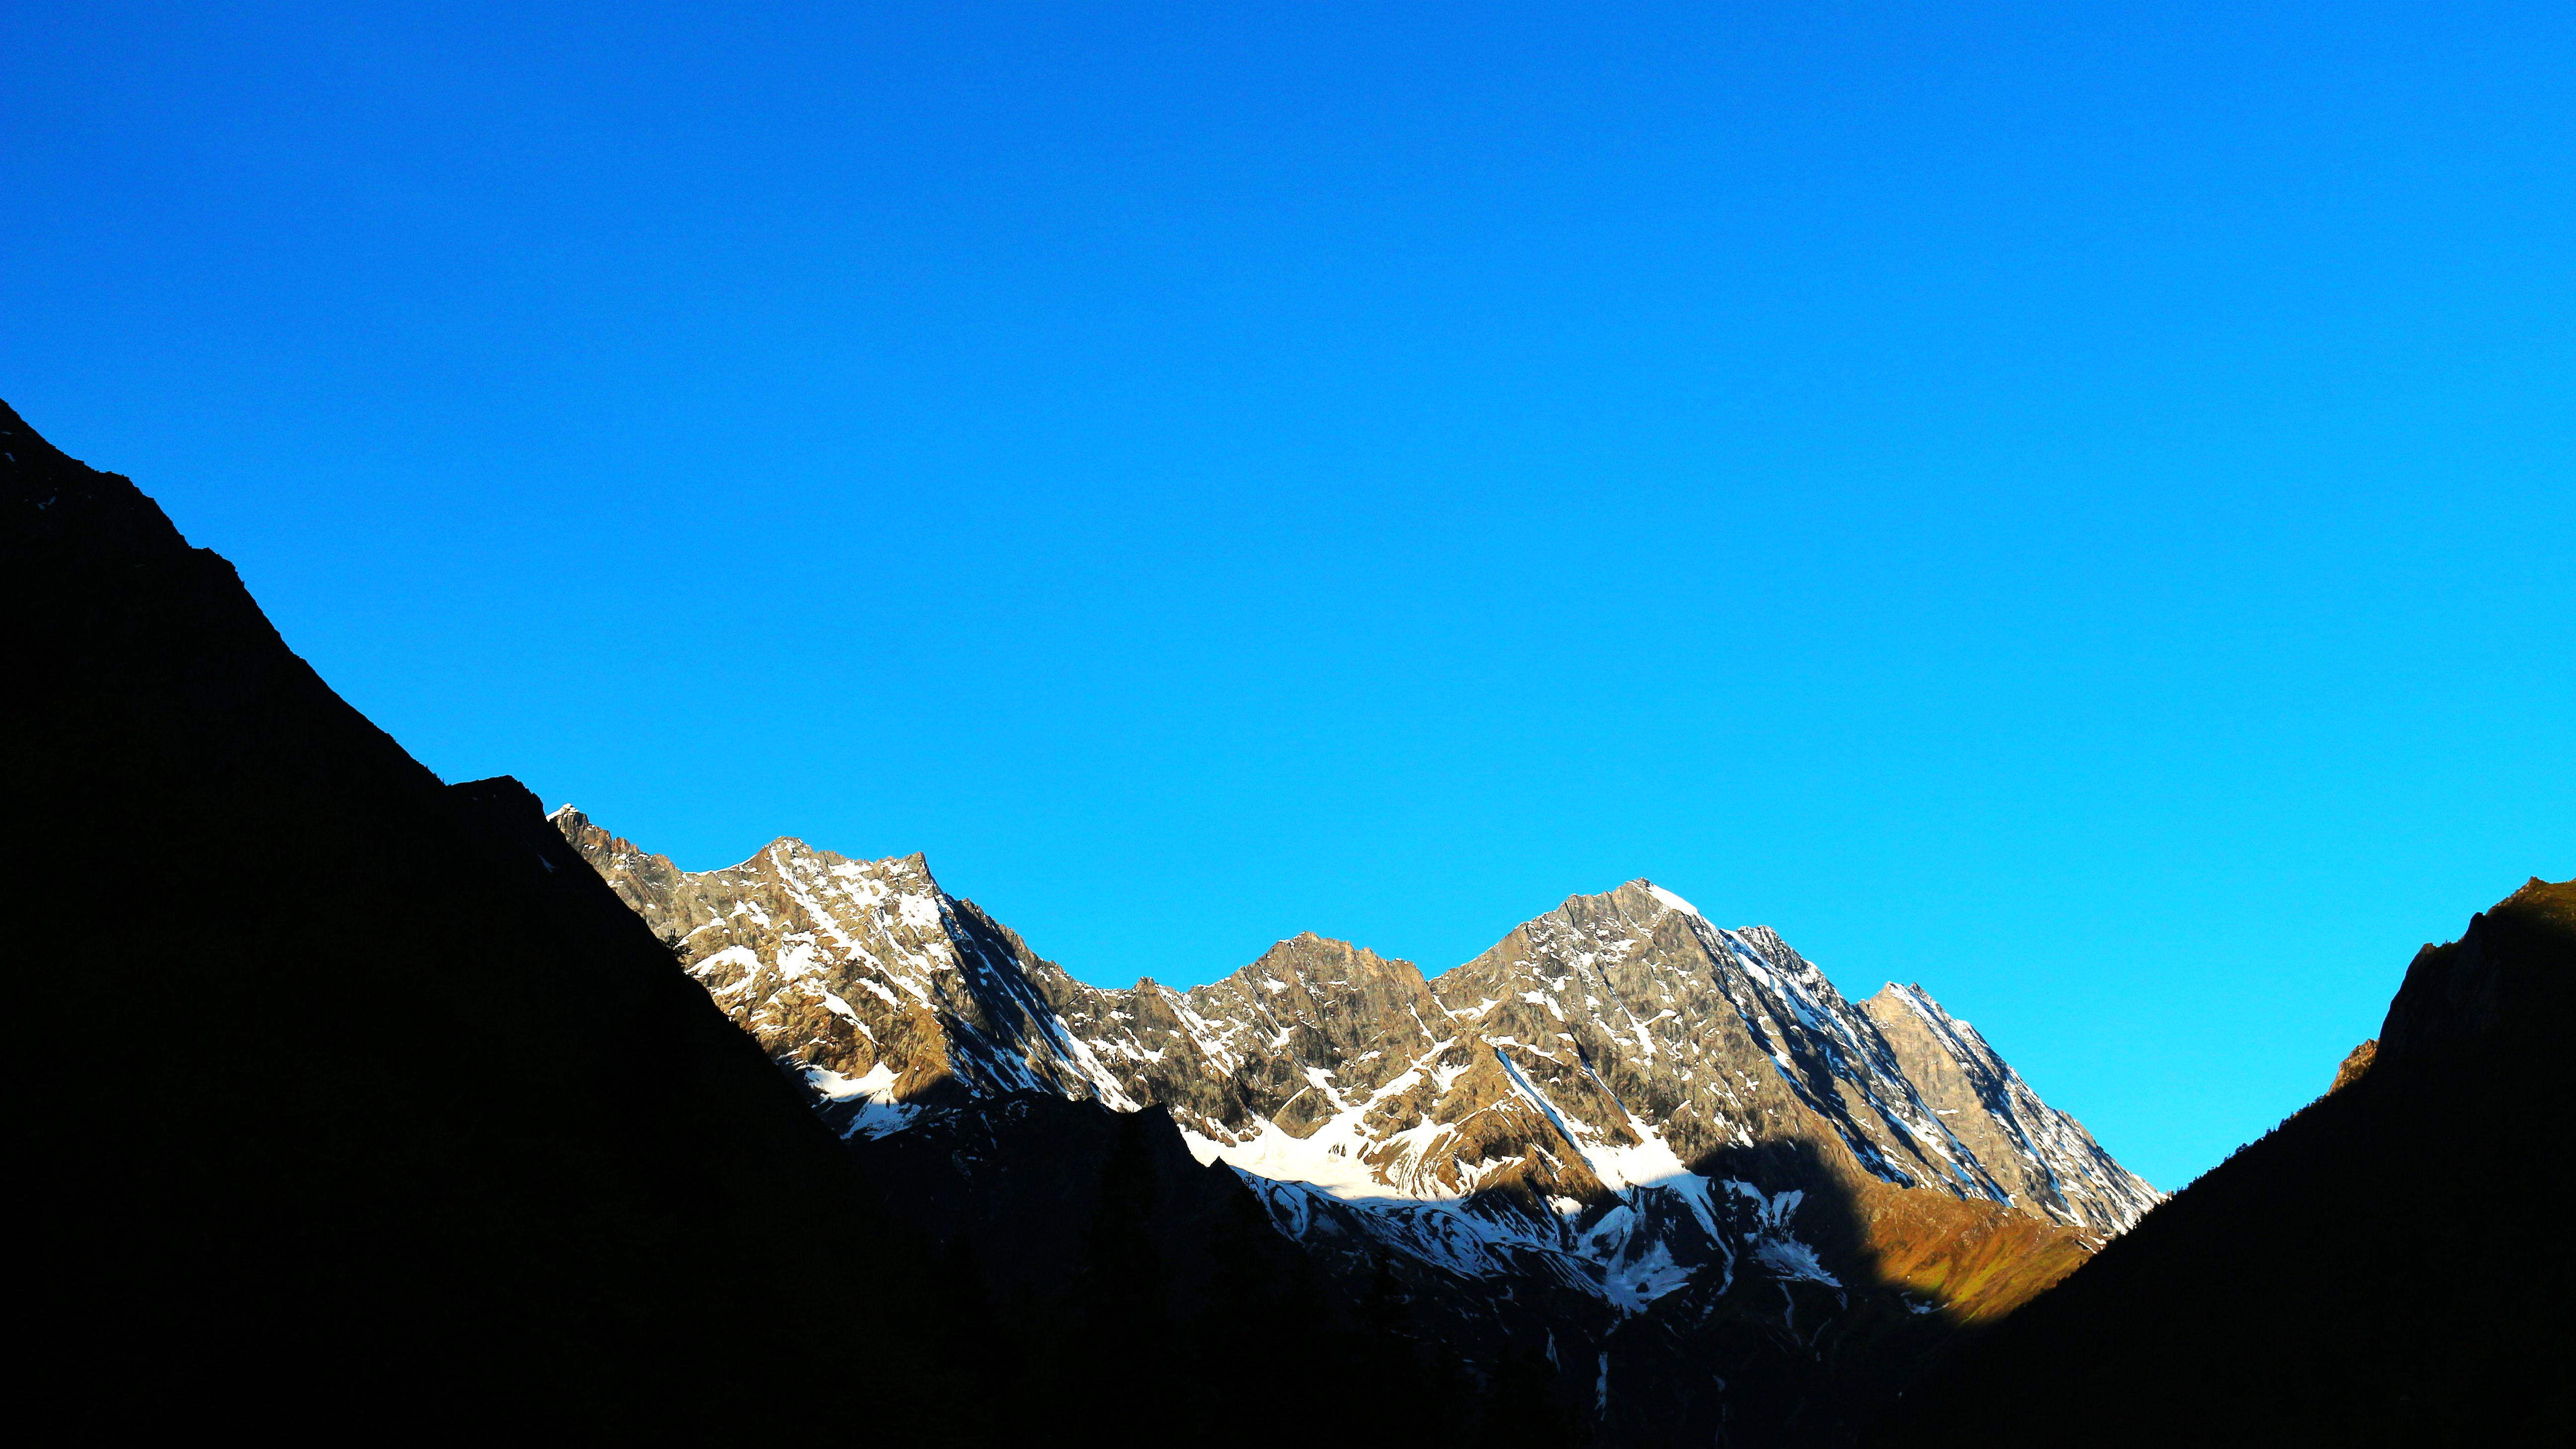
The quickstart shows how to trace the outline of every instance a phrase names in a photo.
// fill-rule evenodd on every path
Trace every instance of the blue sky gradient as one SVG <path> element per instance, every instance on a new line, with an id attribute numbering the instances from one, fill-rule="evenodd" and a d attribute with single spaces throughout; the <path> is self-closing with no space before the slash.
<path id="1" fill-rule="evenodd" d="M 1202 982 L 1307 928 L 1445 969 L 1569 894 L 1647 875 L 1728 924 L 1771 923 L 1854 993 L 1919 980 L 2158 1186 L 2176 1187 L 2313 1095 L 2377 1020 L 2411 953 L 2534 874 L 2576 875 L 2576 8 L 2551 5 L 862 7 L 137 7 L 0 5 L 0 392 L 72 454 L 134 476 L 196 541 L 231 556 L 294 648 L 443 776 L 511 773 L 693 869 L 732 863 L 783 832 L 856 856 L 912 852 L 1086 980 Z"/>

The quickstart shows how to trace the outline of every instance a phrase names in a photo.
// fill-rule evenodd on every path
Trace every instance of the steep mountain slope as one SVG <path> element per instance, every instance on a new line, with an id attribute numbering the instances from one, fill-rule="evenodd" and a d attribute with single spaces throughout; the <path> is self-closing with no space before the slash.
<path id="1" fill-rule="evenodd" d="M 2445 946 L 2426 946 L 2411 966 L 2372 1051 L 2355 1051 L 2329 1093 L 2200 1178 L 2064 1282 L 2026 1306 L 1877 1428 L 1872 1441 L 1890 1446 L 2063 1444 L 2075 1424 L 2090 1444 L 2281 1443 L 2534 1444 L 2576 1440 L 2564 1363 L 2566 1278 L 2554 1248 L 2559 1208 L 2545 1164 L 2576 989 L 2576 883 L 2531 881 Z"/>
<path id="2" fill-rule="evenodd" d="M 1638 1133 L 1621 1115 L 1646 1124 L 1681 1159 L 1764 1153 L 1785 1142 L 1809 1143 L 1880 1181 L 2016 1206 L 2099 1236 L 2122 1230 L 2156 1201 L 2151 1189 L 2113 1162 L 2072 1119 L 2047 1108 L 1976 1040 L 1976 1067 L 1996 1080 L 1991 1100 L 1951 1089 L 1946 1108 L 1929 1105 L 1874 1013 L 1855 1010 L 1820 972 L 1768 929 L 1720 930 L 1678 897 L 1642 881 L 1600 897 L 1575 897 L 1434 983 L 1444 1005 L 1491 1041 L 1521 1043 L 1551 1079 L 1550 1099 L 1564 1104 L 1591 1134 L 1616 1148 Z M 1947 1053 L 1917 1053 L 1925 1064 L 1957 1070 Z M 1919 990 L 1906 997 L 1955 1028 Z M 1964 1127 L 1990 1144 L 1982 1155 L 1960 1135 Z"/>
<path id="3" fill-rule="evenodd" d="M 0 716 L 23 903 L 13 938 L 43 986 L 7 1017 L 20 1143 L 13 1183 L 29 1243 L 15 1281 L 25 1395 L 73 1438 L 158 1439 L 239 1426 L 266 1437 L 439 1442 L 513 1434 L 587 1442 L 782 1443 L 857 1435 L 896 1442 L 1035 1443 L 1106 1425 L 1145 1442 L 1179 1442 L 1222 1422 L 1229 1443 L 1304 1443 L 1308 1425 L 1247 1409 L 1245 1377 L 1263 1363 L 1342 1386 L 1339 1404 L 1419 1440 L 1428 1404 L 1450 1432 L 1514 1440 L 1464 1376 L 1433 1362 L 1387 1381 L 1363 1374 L 1412 1350 L 1323 1297 L 1237 1176 L 1144 1144 L 1145 1119 L 1051 1094 L 1053 1156 L 983 1172 L 960 1123 L 940 1160 L 856 1153 L 815 1116 L 809 1094 L 732 1024 L 509 779 L 444 786 L 290 654 L 223 559 L 189 546 L 139 490 L 60 455 L 0 404 L 0 582 L 12 707 Z M 982 1273 L 957 1222 L 997 1223 L 1034 1203 L 1063 1229 L 1044 1272 Z"/>
<path id="4" fill-rule="evenodd" d="M 2155 1200 L 2140 1181 L 2124 1170 L 2071 1118 L 2048 1107 L 1969 1024 L 1952 1019 L 1919 987 L 1890 984 L 1861 1005 L 1893 1052 L 1897 1071 L 1988 1175 L 1986 1179 L 2016 1202 L 2038 1205 L 2051 1217 L 2103 1233 L 2132 1225 Z"/>
<path id="5" fill-rule="evenodd" d="M 1860 1009 L 1768 929 L 1720 930 L 1673 894 L 1642 882 L 1567 902 L 1436 981 L 1406 963 L 1310 935 L 1282 942 L 1233 976 L 1184 992 L 1151 983 L 1105 991 L 1075 981 L 978 909 L 940 890 L 920 857 L 856 862 L 783 839 L 731 870 L 685 873 L 565 807 L 551 818 L 565 837 L 678 952 L 720 1005 L 815 1087 L 827 1117 L 855 1142 L 954 1130 L 947 1116 L 998 1094 L 1031 1092 L 1167 1112 L 1200 1160 L 1235 1166 L 1278 1224 L 1359 1294 L 1401 1296 L 1418 1333 L 1450 1343 L 1488 1369 L 1516 1352 L 1543 1353 L 1600 1430 L 1625 1443 L 1700 1424 L 1830 1439 L 1842 1399 L 1939 1346 L 1932 1325 L 1980 1323 L 2048 1284 L 2156 1198 L 1918 989 L 1893 987 Z M 1700 1393 L 1720 1357 L 1764 1386 Z M 1658 1407 L 1677 1395 L 1710 1401 L 1675 1418 Z"/>
<path id="6" fill-rule="evenodd" d="M 732 1028 L 507 780 L 448 788 L 349 707 L 284 647 L 223 559 L 189 545 L 132 484 L 66 459 L 0 404 L 0 584 L 7 601 L 5 762 L 25 901 L 14 940 L 70 1009 L 30 999 L 9 1017 L 13 1067 L 26 1085 L 16 1192 L 45 1243 L 21 1290 L 21 1313 L 42 1327 L 30 1381 L 99 1435 L 218 1420 L 384 1436 L 506 1410 L 521 1422 L 680 1428 L 720 1421 L 785 1434 L 808 1424 L 794 1399 L 747 1407 L 714 1390 L 707 1372 L 833 1366 L 890 1389 L 942 1381 L 927 1345 L 892 1330 L 934 1314 L 902 1260 L 822 1266 L 828 1288 L 867 1308 L 772 1344 L 766 1287 L 727 1265 L 723 1240 L 839 1231 L 895 1239 L 860 1174 L 757 1048 Z M 712 1343 L 682 1346 L 680 1323 L 710 1326 Z"/>

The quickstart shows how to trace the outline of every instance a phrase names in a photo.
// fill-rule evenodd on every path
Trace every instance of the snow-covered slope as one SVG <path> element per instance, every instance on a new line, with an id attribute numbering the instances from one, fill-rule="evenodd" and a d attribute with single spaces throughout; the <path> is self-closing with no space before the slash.
<path id="1" fill-rule="evenodd" d="M 1150 982 L 1110 991 L 1078 983 L 972 905 L 940 890 L 920 856 L 856 862 L 784 838 L 731 870 L 684 873 L 563 808 L 556 827 L 666 939 L 718 1002 L 777 1058 L 800 1065 L 832 1120 L 853 1135 L 899 1130 L 919 1112 L 1003 1092 L 1038 1090 L 1124 1109 L 1167 1106 L 1202 1160 L 1228 1162 L 1255 1187 L 1284 1231 L 1312 1240 L 1362 1236 L 1454 1275 L 1541 1273 L 1630 1314 L 1694 1282 L 1723 1291 L 1746 1261 L 1773 1279 L 1841 1286 L 1790 1224 L 1800 1200 L 1822 1189 L 1849 1196 L 1877 1183 L 1936 1192 L 2061 1224 L 2094 1243 L 2132 1224 L 2157 1197 L 1918 988 L 1891 986 L 1859 1008 L 1768 928 L 1719 929 L 1676 895 L 1643 881 L 1567 901 L 1434 981 L 1410 964 L 1309 934 L 1282 942 L 1231 977 L 1183 992 Z"/>

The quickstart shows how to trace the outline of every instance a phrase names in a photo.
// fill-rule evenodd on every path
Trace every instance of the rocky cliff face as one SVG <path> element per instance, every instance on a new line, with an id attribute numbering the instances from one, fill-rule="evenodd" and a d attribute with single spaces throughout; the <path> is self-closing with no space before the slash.
<path id="1" fill-rule="evenodd" d="M 2048 1217 L 2099 1233 L 2126 1229 L 2157 1199 L 2144 1183 L 2121 1167 L 2074 1119 L 2047 1106 L 1969 1024 L 1951 1018 L 1920 987 L 1890 984 L 1861 1005 L 1894 1051 L 1899 1072 L 1986 1174 L 1986 1183 L 2016 1205 L 2035 1206 Z"/>
<path id="2" fill-rule="evenodd" d="M 1441 977 L 1345 943 L 1300 935 L 1225 979 L 1182 992 L 1146 980 L 1127 990 L 1091 988 L 1034 954 L 1016 934 L 936 885 L 921 857 L 855 862 L 784 838 L 730 870 L 686 873 L 564 808 L 552 817 L 561 833 L 680 954 L 692 975 L 777 1059 L 798 1065 L 845 1136 L 877 1137 L 964 1102 L 1026 1090 L 1169 1111 L 1197 1155 L 1240 1170 L 1285 1232 L 1326 1249 L 1357 1236 L 1451 1282 L 1536 1274 L 1590 1297 L 1608 1325 L 1689 1287 L 1723 1296 L 1742 1274 L 1844 1292 L 1810 1200 L 1856 1203 L 1857 1248 L 1886 1261 L 1950 1260 L 1947 1243 L 2008 1213 L 2060 1273 L 2158 1199 L 1918 987 L 1893 986 L 1857 1007 L 1769 929 L 1719 929 L 1678 896 L 1642 881 L 1567 901 Z M 1956 1305 L 1939 1273 L 1921 1280 L 1919 1310 Z M 1905 1206 L 1919 1195 L 1939 1196 L 1957 1212 Z"/>

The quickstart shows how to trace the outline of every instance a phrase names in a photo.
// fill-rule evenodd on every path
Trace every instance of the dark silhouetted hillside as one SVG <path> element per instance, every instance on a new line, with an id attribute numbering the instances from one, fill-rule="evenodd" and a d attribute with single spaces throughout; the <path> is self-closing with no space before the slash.
<path id="1" fill-rule="evenodd" d="M 1008 1170 L 968 1176 L 961 1152 L 860 1151 L 836 1139 L 802 1091 L 734 1024 L 509 778 L 446 786 L 338 697 L 284 645 L 221 557 L 189 546 L 143 493 L 60 454 L 0 403 L 0 574 L 8 605 L 6 753 L 23 981 L 7 1039 L 24 1093 L 15 1181 L 32 1251 L 15 1306 L 36 1332 L 20 1371 L 48 1414 L 101 1438 L 211 1430 L 360 1439 L 547 1433 L 594 1441 L 997 1443 L 1122 1435 L 1147 1444 L 1218 1433 L 1234 1444 L 1305 1442 L 1314 1420 L 1279 1398 L 1283 1381 L 1331 1385 L 1331 1415 L 1366 1437 L 1497 1431 L 1468 1375 L 1323 1296 L 1301 1250 L 1271 1232 L 1239 1178 L 1192 1163 L 1168 1117 L 1051 1101 L 1039 1130 L 1000 1120 Z"/>
<path id="2" fill-rule="evenodd" d="M 28 1382 L 98 1433 L 190 1422 L 382 1434 L 552 1420 L 595 1431 L 802 1433 L 847 1420 L 822 1396 L 777 1391 L 781 1378 L 888 1388 L 879 1411 L 897 1418 L 940 1375 L 919 1324 L 932 1300 L 857 1169 L 788 1084 L 552 830 L 514 781 L 447 787 L 335 695 L 283 644 L 222 558 L 191 547 L 131 483 L 64 458 L 0 403 L 0 572 L 8 597 L 6 762 L 23 986 L 9 1024 L 23 1146 L 12 1173 L 36 1262 L 20 1307 L 41 1338 Z M 849 1252 L 791 1300 L 741 1265 L 771 1244 L 836 1238 Z"/>
<path id="3" fill-rule="evenodd" d="M 2370 1054 L 2356 1053 L 2333 1090 L 2175 1196 L 2055 1288 L 2026 1305 L 1878 1425 L 1868 1442 L 1892 1446 L 2117 1444 L 2576 1443 L 2565 1351 L 2571 1310 L 2557 1237 L 2563 1127 L 2554 1108 L 2571 1054 L 2571 979 L 2576 979 L 2576 882 L 2533 882 L 2472 922 L 2459 941 L 2418 953 Z"/>

